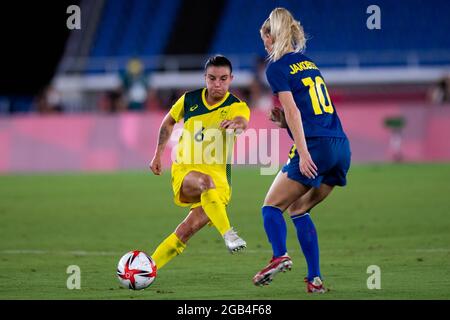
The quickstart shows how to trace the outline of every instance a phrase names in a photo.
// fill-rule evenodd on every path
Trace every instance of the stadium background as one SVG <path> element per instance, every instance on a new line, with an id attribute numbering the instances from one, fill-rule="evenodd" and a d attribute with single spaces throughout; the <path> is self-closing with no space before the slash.
<path id="1" fill-rule="evenodd" d="M 151 250 L 165 234 L 171 231 L 184 214 L 171 203 L 168 175 L 158 180 L 145 171 L 154 149 L 160 120 L 177 97 L 185 91 L 203 85 L 203 63 L 210 54 L 226 54 L 233 62 L 235 78 L 231 91 L 248 102 L 252 110 L 251 128 L 274 128 L 267 120 L 267 111 L 274 104 L 264 76 L 264 49 L 259 37 L 259 27 L 273 8 L 283 5 L 300 19 L 308 36 L 306 54 L 314 60 L 321 70 L 351 143 L 354 168 L 350 174 L 350 184 L 318 209 L 317 222 L 325 255 L 325 270 L 336 279 L 332 286 L 349 289 L 330 298 L 449 298 L 449 220 L 450 102 L 450 2 L 442 0 L 379 1 L 321 0 L 278 1 L 200 0 L 84 0 L 49 3 L 2 3 L 0 27 L 2 38 L 0 93 L 0 159 L 1 269 L 11 272 L 14 260 L 24 261 L 23 270 L 32 273 L 35 279 L 30 285 L 21 277 L 29 291 L 11 290 L 12 279 L 4 275 L 0 287 L 0 297 L 5 298 L 129 298 L 130 294 L 116 288 L 113 265 L 122 252 L 135 247 Z M 215 233 L 209 229 L 192 242 L 194 248 L 165 271 L 152 289 L 149 296 L 139 293 L 139 298 L 271 298 L 270 291 L 259 292 L 242 285 L 237 289 L 224 280 L 217 285 L 201 286 L 201 276 L 195 275 L 184 287 L 195 284 L 200 292 L 191 296 L 177 292 L 181 272 L 186 269 L 195 273 L 198 263 L 207 261 L 201 247 L 206 242 L 210 253 L 217 247 L 217 261 L 231 261 L 214 241 Z M 260 266 L 252 265 L 252 259 L 266 260 L 268 254 L 258 209 L 272 177 L 261 177 L 255 169 L 238 169 L 234 179 L 233 218 L 254 245 L 243 259 L 248 278 Z M 378 263 L 391 264 L 387 276 L 394 285 L 377 296 L 365 288 L 366 266 Z M 64 265 L 79 264 L 91 273 L 81 296 L 65 288 Z M 68 6 L 74 4 L 81 7 L 81 31 L 66 28 Z M 369 30 L 366 23 L 371 14 L 365 10 L 375 3 L 381 10 L 381 30 Z M 281 281 L 278 298 L 303 298 L 288 283 Z M 281 134 L 279 162 L 284 163 L 290 144 L 286 135 Z M 170 148 L 166 153 L 165 166 L 170 166 Z M 429 283 L 420 285 L 419 280 L 426 274 Z M 206 275 L 217 266 L 210 265 L 203 270 Z M 106 284 L 110 292 L 96 292 Z M 159 231 L 149 234 L 149 223 Z M 226 267 L 221 265 L 218 271 L 225 275 Z M 358 285 L 346 282 L 357 277 Z M 241 190 L 256 190 L 251 196 Z M 59 281 L 55 288 L 51 284 L 55 278 Z M 298 256 L 299 269 L 304 266 Z"/>

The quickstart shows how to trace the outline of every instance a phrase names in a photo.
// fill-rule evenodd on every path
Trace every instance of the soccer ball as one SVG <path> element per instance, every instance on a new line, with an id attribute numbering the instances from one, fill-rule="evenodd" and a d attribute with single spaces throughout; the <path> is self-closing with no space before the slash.
<path id="1" fill-rule="evenodd" d="M 122 256 L 118 264 L 117 271 L 117 275 L 120 283 L 123 287 L 135 290 L 141 290 L 150 286 L 155 280 L 157 272 L 157 268 L 155 263 L 150 256 L 143 252 L 135 250 L 137 251 L 131 251 Z"/>

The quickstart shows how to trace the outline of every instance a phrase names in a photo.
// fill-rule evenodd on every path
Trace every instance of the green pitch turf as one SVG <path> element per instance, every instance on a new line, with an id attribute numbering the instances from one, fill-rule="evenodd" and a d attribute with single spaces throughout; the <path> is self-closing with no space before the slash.
<path id="1" fill-rule="evenodd" d="M 169 171 L 159 178 L 146 172 L 103 174 L 0 175 L 0 299 L 272 299 L 450 299 L 450 164 L 422 165 L 354 165 L 349 175 L 349 186 L 335 190 L 328 199 L 312 212 L 319 236 L 322 272 L 330 292 L 324 295 L 307 295 L 304 291 L 303 279 L 306 269 L 292 223 L 287 219 L 289 252 L 294 262 L 293 271 L 277 276 L 269 287 L 254 287 L 251 281 L 253 276 L 271 258 L 271 251 L 263 229 L 260 208 L 266 191 L 274 176 L 260 176 L 257 169 L 235 169 L 233 176 L 233 198 L 229 210 L 230 220 L 248 244 L 247 250 L 238 256 L 229 254 L 215 228 L 207 227 L 199 232 L 189 243 L 185 252 L 160 270 L 155 283 L 148 289 L 136 292 L 120 288 L 115 275 L 117 263 L 122 254 L 133 249 L 143 250 L 151 254 L 161 240 L 171 233 L 187 212 L 172 203 Z M 70 264 L 81 268 L 81 290 L 68 290 L 65 284 L 69 275 L 65 271 Z M 381 290 L 368 290 L 367 285 L 367 267 L 375 264 L 381 268 Z"/>

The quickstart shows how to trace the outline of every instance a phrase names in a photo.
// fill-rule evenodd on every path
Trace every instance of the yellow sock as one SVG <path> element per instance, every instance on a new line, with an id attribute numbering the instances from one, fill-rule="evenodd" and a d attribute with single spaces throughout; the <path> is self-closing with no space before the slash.
<path id="1" fill-rule="evenodd" d="M 201 204 L 206 214 L 209 218 L 214 226 L 215 226 L 222 236 L 231 228 L 230 224 L 224 204 L 220 201 L 218 193 L 216 189 L 209 189 L 201 194 Z"/>
<path id="2" fill-rule="evenodd" d="M 152 258 L 156 264 L 158 270 L 160 269 L 173 258 L 182 253 L 186 246 L 186 244 L 181 241 L 175 233 L 171 233 L 164 241 L 163 240 L 152 255 Z"/>

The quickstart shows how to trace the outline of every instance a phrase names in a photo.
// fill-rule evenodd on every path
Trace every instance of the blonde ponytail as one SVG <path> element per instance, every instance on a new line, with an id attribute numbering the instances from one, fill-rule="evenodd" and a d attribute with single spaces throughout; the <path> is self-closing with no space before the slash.
<path id="1" fill-rule="evenodd" d="M 305 49 L 306 43 L 306 37 L 302 26 L 299 21 L 296 21 L 290 12 L 283 8 L 275 8 L 270 14 L 268 19 L 263 24 L 260 30 L 261 36 L 269 33 L 273 40 L 273 46 L 272 51 L 269 55 L 268 59 L 271 61 L 276 61 L 282 57 L 285 54 L 289 52 L 301 52 Z"/>

